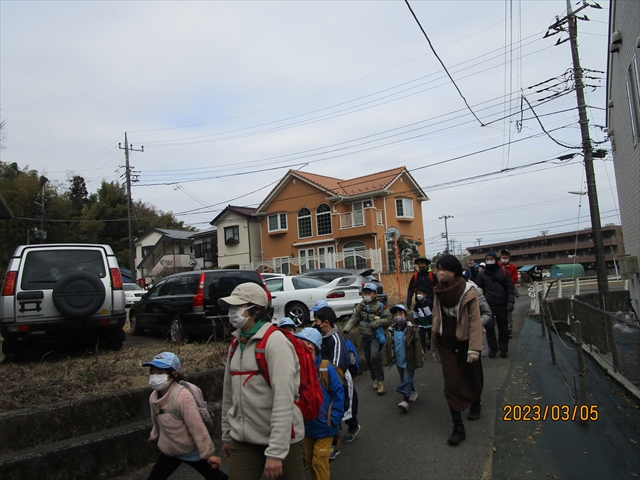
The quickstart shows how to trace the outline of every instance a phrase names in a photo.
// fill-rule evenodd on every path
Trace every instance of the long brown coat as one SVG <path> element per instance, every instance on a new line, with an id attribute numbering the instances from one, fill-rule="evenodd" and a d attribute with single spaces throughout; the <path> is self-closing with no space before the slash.
<path id="1" fill-rule="evenodd" d="M 456 337 L 458 341 L 462 341 L 469 340 L 469 350 L 482 351 L 482 328 L 481 316 L 478 297 L 474 286 L 468 283 L 458 305 L 458 309 L 456 329 Z M 441 323 L 441 306 L 436 293 L 434 300 L 431 347 L 432 352 L 438 350 L 437 333 L 440 333 Z"/>

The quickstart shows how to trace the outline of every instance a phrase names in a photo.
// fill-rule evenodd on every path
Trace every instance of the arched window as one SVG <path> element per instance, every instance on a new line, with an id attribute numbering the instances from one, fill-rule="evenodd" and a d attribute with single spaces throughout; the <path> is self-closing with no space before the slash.
<path id="1" fill-rule="evenodd" d="M 359 241 L 352 241 L 347 243 L 343 246 L 344 260 L 344 264 L 346 269 L 362 269 L 367 268 L 366 259 L 363 255 L 366 249 L 364 243 Z"/>
<path id="2" fill-rule="evenodd" d="M 298 232 L 299 238 L 307 238 L 312 237 L 312 226 L 311 213 L 309 209 L 303 206 L 298 212 Z"/>
<path id="3" fill-rule="evenodd" d="M 318 206 L 316 210 L 316 222 L 318 235 L 330 235 L 332 232 L 331 214 L 329 205 L 323 203 Z"/>

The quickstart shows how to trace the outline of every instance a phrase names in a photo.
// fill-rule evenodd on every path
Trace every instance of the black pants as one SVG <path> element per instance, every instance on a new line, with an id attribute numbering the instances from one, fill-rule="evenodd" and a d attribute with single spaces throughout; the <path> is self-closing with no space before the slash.
<path id="1" fill-rule="evenodd" d="M 508 313 L 506 307 L 502 308 L 496 307 L 490 307 L 493 314 L 495 324 L 485 325 L 488 345 L 490 349 L 495 351 L 499 350 L 506 353 L 508 350 L 509 339 L 508 322 Z M 496 339 L 495 325 L 497 326 L 498 332 L 498 338 Z"/>
<path id="2" fill-rule="evenodd" d="M 214 469 L 208 464 L 206 460 L 202 459 L 196 462 L 191 462 L 182 460 L 176 457 L 172 457 L 162 454 L 161 455 L 154 466 L 147 480 L 167 480 L 175 470 L 184 462 L 197 471 L 207 480 L 224 480 L 228 479 L 228 475 L 218 469 Z"/>
<path id="3" fill-rule="evenodd" d="M 362 337 L 365 356 L 370 373 L 371 379 L 374 380 L 384 381 L 384 373 L 382 361 L 382 356 L 383 346 L 378 343 L 376 336 L 363 335 Z"/>
<path id="4" fill-rule="evenodd" d="M 463 426 L 462 412 L 454 410 L 450 408 L 450 412 L 452 420 L 454 426 Z M 470 408 L 470 412 L 475 411 L 479 411 L 481 407 L 481 399 L 477 399 L 471 404 Z"/>
<path id="5" fill-rule="evenodd" d="M 357 419 L 358 407 L 358 398 L 357 393 L 355 389 L 355 385 L 354 384 L 353 392 L 353 396 L 351 406 L 352 412 L 352 416 L 349 420 L 345 420 L 345 424 L 347 425 L 349 431 L 355 431 L 359 424 Z"/>

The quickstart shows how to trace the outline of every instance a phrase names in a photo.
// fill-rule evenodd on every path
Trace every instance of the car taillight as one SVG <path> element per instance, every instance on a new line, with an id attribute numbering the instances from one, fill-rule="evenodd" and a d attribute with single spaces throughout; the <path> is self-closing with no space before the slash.
<path id="1" fill-rule="evenodd" d="M 115 290 L 122 290 L 123 288 L 123 282 L 120 271 L 118 268 L 110 268 L 110 273 L 111 277 L 112 287 Z"/>
<path id="2" fill-rule="evenodd" d="M 15 289 L 15 284 L 17 275 L 17 271 L 7 271 L 3 285 L 2 296 L 9 296 L 14 295 Z"/>
<path id="3" fill-rule="evenodd" d="M 261 279 L 263 287 L 264 288 L 268 298 L 268 302 L 271 303 L 272 301 L 272 295 L 265 283 L 263 278 L 261 274 L 258 272 L 259 275 Z"/>
<path id="4" fill-rule="evenodd" d="M 326 298 L 328 299 L 339 298 L 345 297 L 345 292 L 343 291 L 337 291 L 327 294 Z"/>
<path id="5" fill-rule="evenodd" d="M 195 310 L 201 311 L 204 307 L 204 290 L 205 278 L 206 274 L 202 273 L 199 279 L 198 284 L 196 295 L 194 296 L 192 304 Z"/>

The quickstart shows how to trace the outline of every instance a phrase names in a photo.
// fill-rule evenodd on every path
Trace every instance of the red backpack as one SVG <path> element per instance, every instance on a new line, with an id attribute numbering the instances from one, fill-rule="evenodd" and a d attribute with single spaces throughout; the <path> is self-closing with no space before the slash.
<path id="1" fill-rule="evenodd" d="M 417 286 L 418 274 L 420 272 L 414 272 L 413 276 L 414 288 L 418 287 Z M 434 276 L 431 270 L 430 272 L 429 270 L 428 274 L 430 281 L 432 284 L 433 286 L 434 282 Z"/>
<path id="2" fill-rule="evenodd" d="M 305 423 L 318 418 L 323 400 L 323 395 L 319 381 L 318 372 L 307 346 L 290 331 L 271 325 L 255 349 L 258 371 L 249 371 L 229 372 L 233 375 L 249 375 L 243 385 L 254 375 L 261 374 L 269 386 L 271 386 L 267 362 L 265 356 L 265 350 L 268 339 L 273 332 L 280 331 L 292 344 L 296 353 L 300 367 L 300 385 L 298 393 L 300 399 L 294 402 L 302 413 Z M 238 344 L 237 338 L 232 336 L 229 358 L 233 356 Z"/>

